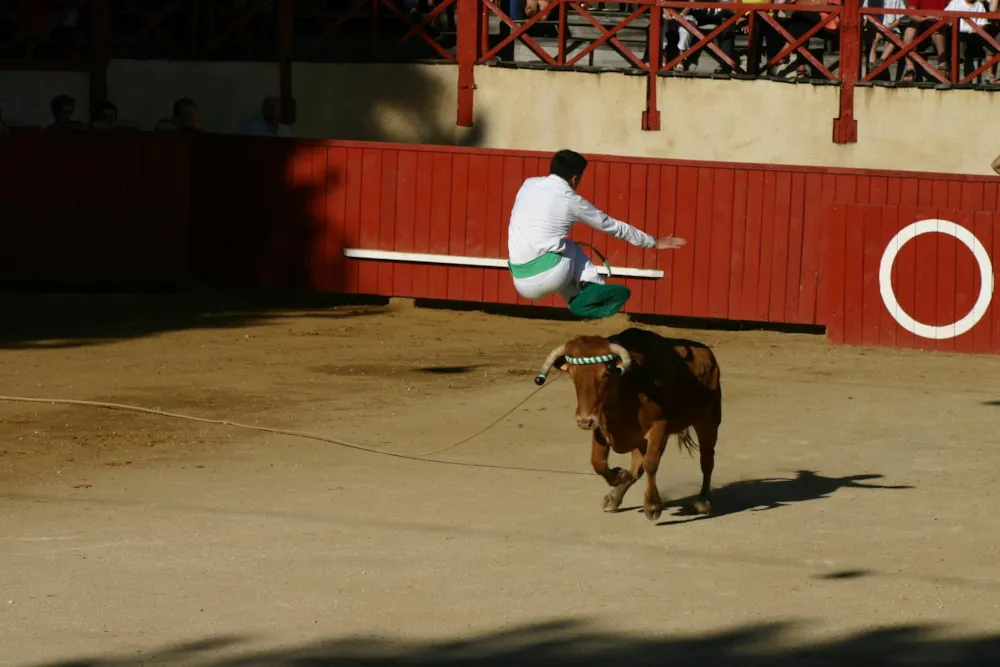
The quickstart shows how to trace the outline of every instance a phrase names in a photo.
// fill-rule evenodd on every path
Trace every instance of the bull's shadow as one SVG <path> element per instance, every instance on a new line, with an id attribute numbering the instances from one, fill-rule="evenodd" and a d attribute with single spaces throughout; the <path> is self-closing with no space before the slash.
<path id="1" fill-rule="evenodd" d="M 708 515 L 696 515 L 692 509 L 696 495 L 669 501 L 664 504 L 664 510 L 675 509 L 672 517 L 687 517 L 673 520 L 660 521 L 657 525 L 675 525 L 711 519 L 744 512 L 769 510 L 793 504 L 826 498 L 842 488 L 854 488 L 892 490 L 912 489 L 911 485 L 889 485 L 862 483 L 883 478 L 881 474 L 865 474 L 840 477 L 827 477 L 811 470 L 798 470 L 794 477 L 741 480 L 712 489 L 712 513 Z M 630 509 L 642 510 L 638 507 Z"/>

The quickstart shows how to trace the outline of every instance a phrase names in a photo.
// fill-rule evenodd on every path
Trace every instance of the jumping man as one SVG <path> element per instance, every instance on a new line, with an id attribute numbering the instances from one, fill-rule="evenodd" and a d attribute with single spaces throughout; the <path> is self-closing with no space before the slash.
<path id="1" fill-rule="evenodd" d="M 640 248 L 665 250 L 679 248 L 687 243 L 684 239 L 671 236 L 656 238 L 599 210 L 576 192 L 587 165 L 584 156 L 569 150 L 561 150 L 552 157 L 549 176 L 528 178 L 522 185 L 516 197 L 510 218 L 508 233 L 509 267 L 516 291 L 527 300 L 538 300 L 557 292 L 569 305 L 571 311 L 583 317 L 605 317 L 617 313 L 629 297 L 629 289 L 622 285 L 606 285 L 603 277 L 579 246 L 567 238 L 572 224 L 579 221 Z"/>

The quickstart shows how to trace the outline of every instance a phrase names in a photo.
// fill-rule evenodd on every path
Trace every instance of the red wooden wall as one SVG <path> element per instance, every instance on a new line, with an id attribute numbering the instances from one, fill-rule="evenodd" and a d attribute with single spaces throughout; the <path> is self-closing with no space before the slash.
<path id="1" fill-rule="evenodd" d="M 0 283 L 55 283 L 67 285 L 97 284 L 145 286 L 186 280 L 187 229 L 190 219 L 190 145 L 163 135 L 125 135 L 112 137 L 85 133 L 63 139 L 38 130 L 19 131 L 0 139 L 0 226 L 3 236 L 0 245 Z"/>
<path id="2" fill-rule="evenodd" d="M 948 177 L 914 177 L 910 175 L 862 176 L 841 175 L 842 188 L 829 214 L 829 293 L 831 301 L 828 336 L 834 342 L 970 352 L 1000 352 L 1000 317 L 990 300 L 980 320 L 963 334 L 950 327 L 971 312 L 983 286 L 980 268 L 972 252 L 956 238 L 943 232 L 950 223 L 970 232 L 983 247 L 994 267 L 1000 254 L 1000 239 L 994 231 L 1000 209 L 1000 190 L 996 179 Z M 899 247 L 889 277 L 900 312 L 883 301 L 879 275 L 883 255 L 898 231 L 924 220 L 942 220 L 932 225 L 939 232 L 922 234 Z M 947 328 L 940 339 L 919 336 L 897 322 L 907 315 L 921 324 Z M 995 268 L 985 274 L 989 289 Z"/>
<path id="3" fill-rule="evenodd" d="M 508 304 L 527 303 L 517 296 L 506 270 L 345 259 L 344 247 L 500 258 L 506 257 L 506 221 L 516 192 L 525 177 L 546 173 L 547 154 L 393 144 L 275 140 L 266 138 L 124 134 L 55 135 L 30 132 L 5 138 L 0 187 L 5 242 L 0 250 L 0 281 L 8 283 L 110 284 L 125 287 L 192 282 Z M 593 156 L 580 191 L 600 208 L 655 235 L 678 234 L 690 242 L 680 251 L 644 251 L 579 225 L 573 236 L 594 244 L 614 266 L 663 269 L 664 279 L 627 278 L 634 295 L 627 310 L 638 313 L 780 323 L 827 325 L 829 338 L 837 342 L 1000 353 L 1000 320 L 991 307 L 968 333 L 938 340 L 916 336 L 899 325 L 880 297 L 879 264 L 886 245 L 896 232 L 918 219 L 941 218 L 973 230 L 994 258 L 994 215 L 1000 208 L 997 179 L 929 174 L 887 173 L 774 166 L 650 160 Z M 901 247 L 893 267 L 893 287 L 902 310 L 927 325 L 947 325 L 963 317 L 979 295 L 979 268 L 971 253 L 951 236 L 925 233 Z"/>
<path id="4" fill-rule="evenodd" d="M 251 273 L 270 286 L 294 286 L 360 293 L 506 304 L 529 304 L 518 296 L 505 270 L 342 259 L 342 247 L 496 258 L 506 258 L 506 224 L 515 194 L 525 178 L 546 173 L 548 155 L 420 146 L 317 142 L 287 144 L 240 138 L 213 138 L 195 147 L 193 229 L 213 235 L 194 245 L 196 249 L 214 248 L 237 233 L 228 226 L 239 225 L 245 244 L 268 238 L 310 269 L 299 273 L 275 256 L 275 245 L 262 268 L 259 251 L 245 246 L 220 258 L 214 249 L 194 273 L 201 276 L 242 281 Z M 633 294 L 628 310 L 639 313 L 810 324 L 823 323 L 818 286 L 822 260 L 823 210 L 832 200 L 833 176 L 778 168 L 687 164 L 594 157 L 580 192 L 614 217 L 630 221 L 654 235 L 679 234 L 692 242 L 683 252 L 658 252 L 641 250 L 580 225 L 573 237 L 591 243 L 615 266 L 663 269 L 665 279 L 626 278 Z M 282 182 L 281 189 L 264 187 L 266 182 Z M 310 246 L 310 254 L 287 249 Z M 560 305 L 554 298 L 543 304 Z"/>

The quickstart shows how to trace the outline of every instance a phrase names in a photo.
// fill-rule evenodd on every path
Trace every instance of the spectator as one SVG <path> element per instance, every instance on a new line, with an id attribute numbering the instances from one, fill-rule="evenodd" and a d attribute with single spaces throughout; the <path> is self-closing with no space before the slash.
<path id="1" fill-rule="evenodd" d="M 913 42 L 918 31 L 923 32 L 934 24 L 938 20 L 932 17 L 907 16 L 901 21 L 901 25 L 905 28 L 903 42 L 907 45 Z M 938 30 L 931 37 L 938 59 L 938 66 L 944 76 L 949 78 L 949 66 L 947 60 L 945 45 L 945 35 L 943 30 Z M 908 0 L 908 8 L 916 10 L 943 11 L 948 4 L 949 0 Z M 908 55 L 903 81 L 912 81 L 916 80 L 915 63 Z"/>
<path id="2" fill-rule="evenodd" d="M 664 61 L 671 61 L 690 48 L 694 41 L 692 33 L 680 26 L 678 21 L 666 15 L 663 9 L 651 8 L 651 11 L 660 11 L 662 16 L 661 25 L 661 52 L 662 60 L 660 64 L 662 67 Z M 689 55 L 674 67 L 674 71 L 687 71 L 697 67 L 700 56 L 700 50 Z M 698 14 L 693 14 L 691 8 L 684 8 L 678 13 L 684 20 L 695 27 L 699 27 Z M 649 42 L 648 40 L 642 58 L 642 62 L 649 63 Z M 696 0 L 687 0 L 691 3 Z"/>
<path id="3" fill-rule="evenodd" d="M 55 121 L 46 129 L 69 130 L 77 130 L 86 129 L 86 125 L 82 122 L 73 120 L 72 117 L 75 112 L 75 100 L 71 96 L 63 94 L 55 97 L 51 102 L 50 108 Z"/>
<path id="4" fill-rule="evenodd" d="M 868 71 L 874 70 L 890 57 L 896 48 L 894 43 L 885 38 L 881 32 L 874 28 L 871 28 L 875 30 L 868 56 Z M 866 18 L 876 20 L 892 32 L 898 37 L 902 36 L 902 27 L 904 15 L 900 14 L 886 14 L 882 15 L 870 15 Z M 890 9 L 907 9 L 906 0 L 864 0 L 863 7 Z M 885 45 L 880 56 L 878 54 L 878 46 L 885 41 Z"/>
<path id="5" fill-rule="evenodd" d="M 759 74 L 761 54 L 765 64 L 778 55 L 787 42 L 763 17 L 763 13 L 757 13 L 754 22 L 754 29 L 751 35 L 749 24 L 749 13 L 740 18 L 735 25 L 735 31 L 747 35 L 748 39 L 748 56 L 747 71 L 751 74 Z M 741 0 L 742 4 L 767 4 L 771 0 Z M 723 50 L 729 53 L 726 49 L 735 50 L 735 32 L 732 39 L 732 46 L 728 46 L 728 38 L 723 44 Z M 769 76 L 776 73 L 777 66 L 765 67 L 765 74 Z M 750 53 L 756 54 L 757 62 L 750 62 Z M 767 15 L 773 17 L 775 13 L 770 10 Z"/>
<path id="6" fill-rule="evenodd" d="M 114 129 L 118 127 L 118 111 L 115 105 L 107 101 L 100 104 L 91 111 L 90 128 L 98 130 Z"/>
<path id="7" fill-rule="evenodd" d="M 444 0 L 415 0 L 415 6 L 410 10 L 412 15 L 426 15 L 432 11 L 431 3 L 440 4 Z M 447 28 L 451 33 L 457 30 L 455 15 L 457 3 L 451 3 L 445 10 L 446 21 Z M 518 19 L 511 14 L 512 19 L 516 20 Z M 519 0 L 522 4 L 524 0 Z"/>
<path id="8" fill-rule="evenodd" d="M 827 20 L 829 12 L 795 11 L 789 13 L 789 17 L 783 21 L 784 27 L 795 40 L 799 39 L 823 20 L 826 25 L 814 36 L 819 37 L 839 31 L 839 15 Z M 816 79 L 821 78 L 820 72 L 813 63 L 808 63 L 810 74 L 806 74 L 807 59 L 797 50 L 791 56 L 792 62 L 797 64 L 796 77 L 800 79 L 812 78 Z M 775 0 L 775 4 L 820 5 L 841 5 L 843 0 Z M 809 39 L 800 46 L 805 49 L 819 62 L 823 62 L 823 50 L 809 49 Z"/>
<path id="9" fill-rule="evenodd" d="M 261 118 L 251 122 L 245 127 L 245 134 L 260 136 L 292 137 L 290 126 L 281 122 L 282 109 L 280 99 L 274 95 L 264 98 L 261 107 Z"/>
<path id="10" fill-rule="evenodd" d="M 523 2 L 523 16 L 529 19 L 535 15 L 546 10 L 551 4 L 550 0 L 504 0 L 502 9 L 511 15 L 516 7 Z M 527 32 L 534 36 L 560 38 L 558 27 L 552 23 L 538 22 Z M 500 39 L 505 39 L 510 32 L 505 23 L 501 23 Z M 572 31 L 567 24 L 563 38 L 572 39 Z M 551 21 L 557 15 L 553 11 L 544 21 Z"/>
<path id="11" fill-rule="evenodd" d="M 955 19 L 960 21 L 959 30 L 959 40 L 965 44 L 965 50 L 963 58 L 963 77 L 969 77 L 974 70 L 974 60 L 985 55 L 986 41 L 973 29 L 968 20 Z M 979 0 L 951 0 L 944 11 L 949 12 L 978 13 L 986 13 L 987 7 Z M 975 18 L 970 20 L 979 26 L 985 28 L 989 22 L 986 18 Z M 992 4 L 998 0 L 993 0 Z"/>
<path id="12" fill-rule="evenodd" d="M 540 11 L 544 10 L 549 4 L 549 0 L 525 0 L 524 7 L 524 14 L 529 17 Z"/>
<path id="13" fill-rule="evenodd" d="M 189 98 L 181 98 L 174 103 L 172 116 L 168 119 L 163 119 L 156 123 L 155 129 L 159 131 L 205 131 L 197 117 L 197 107 L 194 101 Z"/>
<path id="14" fill-rule="evenodd" d="M 688 23 L 697 28 L 704 24 L 706 20 L 710 20 L 710 16 L 715 10 L 692 9 L 688 7 L 681 10 L 679 14 Z M 689 50 L 696 40 L 693 33 L 686 29 L 679 22 L 676 27 L 678 56 Z M 674 70 L 687 71 L 698 66 L 701 49 L 691 54 L 676 66 Z M 667 50 L 666 32 L 669 21 L 664 20 L 661 24 L 664 31 L 663 50 L 665 54 Z"/>

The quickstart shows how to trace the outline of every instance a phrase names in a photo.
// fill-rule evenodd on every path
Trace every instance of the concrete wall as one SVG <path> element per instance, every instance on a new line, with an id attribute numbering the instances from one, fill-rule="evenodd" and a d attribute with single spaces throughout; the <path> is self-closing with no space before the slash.
<path id="1" fill-rule="evenodd" d="M 51 99 L 60 94 L 68 94 L 76 100 L 76 119 L 84 122 L 88 121 L 89 95 L 89 75 L 85 73 L 49 71 L 15 71 L 0 71 L 0 108 L 4 119 L 12 125 L 46 126 L 52 123 L 53 119 L 50 109 Z"/>
<path id="2" fill-rule="evenodd" d="M 434 144 L 458 144 L 479 145 L 480 132 L 457 126 L 457 67 L 447 65 L 367 64 L 351 65 L 296 63 L 293 68 L 293 93 L 297 103 L 296 136 L 310 137 Z M 481 105 L 480 121 L 487 117 L 487 105 Z"/>
<path id="3" fill-rule="evenodd" d="M 205 63 L 154 61 L 113 60 L 108 69 L 108 97 L 118 108 L 120 117 L 136 123 L 142 129 L 151 129 L 159 119 L 170 117 L 174 101 L 183 97 L 192 98 L 198 106 L 198 113 L 206 130 L 218 132 L 239 132 L 245 124 L 259 117 L 261 102 L 265 96 L 279 93 L 279 75 L 277 63 L 237 63 L 221 62 Z"/>
<path id="4" fill-rule="evenodd" d="M 756 81 L 660 78 L 658 91 L 663 130 L 654 133 L 640 130 L 646 95 L 646 77 L 487 67 L 476 67 L 475 128 L 457 128 L 457 68 L 452 65 L 363 64 L 353 65 L 296 63 L 293 68 L 293 91 L 299 109 L 294 134 L 301 137 L 460 145 L 549 151 L 568 146 L 584 152 L 629 156 L 988 174 L 990 161 L 1000 152 L 1000 127 L 989 120 L 1000 115 L 1000 96 L 981 91 L 944 91 L 917 89 L 858 88 L 856 96 L 859 144 L 838 146 L 832 142 L 832 123 L 838 112 L 838 87 Z M 278 92 L 278 65 L 266 63 L 179 63 L 148 61 L 113 61 L 108 74 L 109 93 L 123 117 L 147 128 L 169 113 L 174 100 L 185 95 L 195 99 L 207 130 L 234 133 L 258 115 L 261 98 Z M 86 74 L 0 72 L 0 100 L 8 117 L 41 124 L 48 122 L 48 102 L 58 91 L 76 95 L 81 113 L 86 107 Z"/>
<path id="5" fill-rule="evenodd" d="M 456 127 L 457 84 L 455 67 L 439 65 L 362 65 L 296 64 L 293 89 L 299 105 L 298 136 L 446 144 L 465 144 L 494 148 L 552 150 L 567 147 L 586 152 L 631 156 L 982 174 L 992 174 L 989 164 L 1000 151 L 1000 126 L 987 120 L 1000 117 L 1000 95 L 982 91 L 857 88 L 855 113 L 859 123 L 859 143 L 844 145 L 833 144 L 833 121 L 839 114 L 839 87 L 757 81 L 660 78 L 658 94 L 663 128 L 655 133 L 640 129 L 646 96 L 646 78 L 635 76 L 485 67 L 476 68 L 475 110 L 477 127 L 473 130 Z"/>

